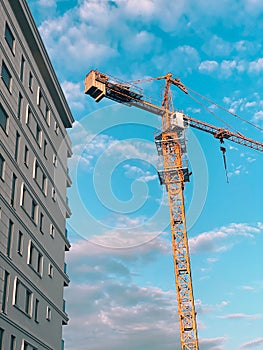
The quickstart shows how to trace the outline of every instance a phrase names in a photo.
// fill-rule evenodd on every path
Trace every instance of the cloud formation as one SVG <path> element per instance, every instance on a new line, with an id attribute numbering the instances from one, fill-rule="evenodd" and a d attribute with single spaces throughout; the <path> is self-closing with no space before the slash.
<path id="1" fill-rule="evenodd" d="M 244 349 L 257 348 L 263 344 L 263 338 L 256 338 L 258 339 L 254 339 L 250 341 L 243 343 L 240 347 L 240 349 Z"/>
<path id="2" fill-rule="evenodd" d="M 241 224 L 233 223 L 228 226 L 222 226 L 221 228 L 199 234 L 198 236 L 189 239 L 189 244 L 191 253 L 195 254 L 200 253 L 217 252 L 217 253 L 225 251 L 231 248 L 235 244 L 237 244 L 240 240 L 245 238 L 252 239 L 254 238 L 254 236 L 262 232 L 260 225 L 254 226 L 247 224 Z"/>
<path id="3" fill-rule="evenodd" d="M 66 298 L 68 302 L 67 310 L 70 316 L 70 324 L 65 335 L 67 349 L 73 349 L 86 350 L 87 342 L 93 350 L 102 348 L 113 349 L 124 349 L 131 350 L 145 348 L 159 349 L 163 346 L 167 350 L 179 346 L 179 332 L 174 291 L 166 291 L 154 286 L 141 286 L 134 280 L 138 273 L 138 267 L 148 263 L 157 257 L 161 252 L 166 254 L 167 248 L 166 242 L 159 238 L 137 249 L 108 249 L 99 247 L 87 241 L 79 241 L 72 244 L 72 248 L 68 258 L 69 273 L 73 276 L 70 288 L 66 289 Z M 173 323 L 172 329 L 166 326 Z"/>

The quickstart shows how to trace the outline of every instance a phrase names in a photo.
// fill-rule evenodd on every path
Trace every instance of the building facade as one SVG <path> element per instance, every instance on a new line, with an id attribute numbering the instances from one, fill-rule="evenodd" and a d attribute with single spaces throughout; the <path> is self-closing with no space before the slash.
<path id="1" fill-rule="evenodd" d="M 67 168 L 67 160 L 71 155 L 71 145 L 66 129 L 72 126 L 73 118 L 55 74 L 27 4 L 25 0 L 0 0 L 0 350 L 63 350 L 62 327 L 68 322 L 63 295 L 64 287 L 70 283 L 65 268 L 65 252 L 71 247 L 67 238 L 66 220 L 71 214 L 67 203 L 66 190 L 71 184 Z"/>

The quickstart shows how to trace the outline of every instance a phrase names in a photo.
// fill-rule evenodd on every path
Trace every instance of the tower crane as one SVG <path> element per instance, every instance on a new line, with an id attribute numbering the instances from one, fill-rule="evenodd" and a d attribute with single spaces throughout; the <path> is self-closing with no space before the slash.
<path id="1" fill-rule="evenodd" d="M 170 92 L 171 85 L 175 85 L 188 95 L 188 91 L 184 84 L 177 78 L 173 78 L 171 72 L 161 77 L 146 79 L 149 80 L 165 80 L 164 96 L 161 106 L 157 106 L 143 97 L 142 90 L 133 84 L 126 82 L 122 82 L 96 70 L 92 70 L 86 75 L 85 82 L 85 93 L 93 97 L 97 103 L 104 97 L 129 106 L 134 106 L 162 117 L 162 131 L 154 137 L 158 153 L 162 160 L 163 169 L 158 170 L 159 179 L 161 184 L 165 185 L 168 195 L 170 214 L 170 222 L 176 286 L 176 291 L 178 306 L 178 312 L 180 329 L 181 347 L 182 350 L 199 350 L 195 305 L 194 301 L 187 234 L 184 198 L 184 193 L 185 183 L 190 181 L 190 173 L 188 167 L 186 139 L 185 136 L 185 128 L 188 126 L 204 131 L 212 135 L 222 143 L 227 140 L 246 146 L 259 151 L 263 152 L 263 143 L 251 139 L 239 133 L 234 133 L 227 129 L 211 125 L 207 123 L 190 117 L 181 112 L 175 112 L 172 107 L 171 90 Z M 224 156 L 225 147 L 221 147 Z"/>

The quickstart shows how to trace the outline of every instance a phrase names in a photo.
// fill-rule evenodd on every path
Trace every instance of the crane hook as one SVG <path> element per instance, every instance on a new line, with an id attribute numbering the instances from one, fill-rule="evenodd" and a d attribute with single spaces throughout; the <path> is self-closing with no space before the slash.
<path id="1" fill-rule="evenodd" d="M 225 170 L 226 174 L 226 179 L 228 184 L 229 182 L 228 173 L 227 169 L 226 154 L 225 156 L 226 150 L 226 148 L 222 146 L 220 146 L 220 151 L 222 152 L 224 165 Z M 220 140 L 221 144 L 224 142 Z"/>

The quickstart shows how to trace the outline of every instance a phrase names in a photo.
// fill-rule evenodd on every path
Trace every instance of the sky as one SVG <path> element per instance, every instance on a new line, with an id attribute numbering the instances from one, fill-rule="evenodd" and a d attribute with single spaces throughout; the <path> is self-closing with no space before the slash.
<path id="1" fill-rule="evenodd" d="M 27 0 L 75 119 L 74 127 L 69 131 L 73 146 L 73 157 L 68 161 L 73 184 L 68 193 L 72 216 L 67 222 L 71 249 L 67 254 L 68 273 L 72 283 L 65 289 L 66 309 L 71 320 L 64 329 L 65 349 L 70 350 L 160 350 L 180 349 L 180 342 L 169 221 L 169 208 L 165 188 L 159 184 L 157 170 L 159 162 L 153 136 L 160 131 L 161 121 L 157 116 L 133 107 L 124 106 L 105 99 L 98 104 L 84 94 L 84 78 L 92 68 L 127 82 L 161 76 L 170 72 L 192 90 L 210 100 L 199 99 L 197 94 L 186 95 L 172 87 L 174 107 L 192 117 L 220 127 L 230 126 L 234 131 L 262 142 L 263 114 L 263 2 L 259 0 L 188 1 L 150 0 Z M 200 350 L 263 349 L 263 214 L 262 153 L 228 141 L 223 144 L 226 148 L 228 184 L 218 141 L 205 132 L 187 128 L 189 168 L 192 172 L 191 180 L 184 191 L 194 293 L 197 316 Z M 164 83 L 160 81 L 143 82 L 139 86 L 143 88 L 145 98 L 159 105 L 162 98 Z M 239 117 L 231 115 L 211 104 L 210 99 Z"/>

